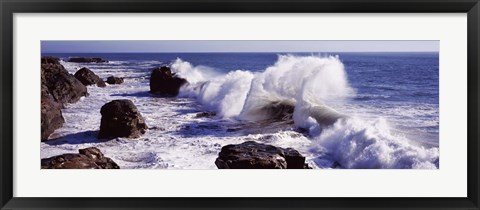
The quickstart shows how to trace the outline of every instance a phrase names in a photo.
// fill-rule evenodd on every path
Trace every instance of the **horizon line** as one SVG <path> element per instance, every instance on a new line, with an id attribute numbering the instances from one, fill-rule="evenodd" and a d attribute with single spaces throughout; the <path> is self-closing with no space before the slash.
<path id="1" fill-rule="evenodd" d="M 65 54 L 70 53 L 79 54 L 100 53 L 98 54 L 117 53 L 150 53 L 439 53 L 439 51 L 331 51 L 319 52 L 297 51 L 292 52 L 282 51 L 267 51 L 263 52 L 253 51 L 242 51 L 238 52 L 232 51 L 210 51 L 196 52 L 198 51 L 190 52 L 142 52 L 138 51 L 126 52 L 62 52 L 58 51 L 58 52 L 53 51 L 51 52 L 41 52 L 41 54 L 48 53 L 52 53 Z"/>

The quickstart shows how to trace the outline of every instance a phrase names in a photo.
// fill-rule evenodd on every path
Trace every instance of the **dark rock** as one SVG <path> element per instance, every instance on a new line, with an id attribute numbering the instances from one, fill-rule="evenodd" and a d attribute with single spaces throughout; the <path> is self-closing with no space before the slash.
<path id="1" fill-rule="evenodd" d="M 119 169 L 119 167 L 114 161 L 109 158 L 104 156 L 104 155 L 98 148 L 94 147 L 90 147 L 90 148 L 81 149 L 80 148 L 79 153 L 84 155 L 93 160 L 99 166 L 104 169 Z"/>
<path id="2" fill-rule="evenodd" d="M 109 84 L 120 84 L 124 82 L 124 79 L 119 77 L 109 76 L 111 77 L 108 77 L 106 82 Z"/>
<path id="3" fill-rule="evenodd" d="M 233 128 L 229 128 L 225 131 L 230 132 L 234 132 L 238 131 L 242 129 L 241 127 L 237 127 Z"/>
<path id="4" fill-rule="evenodd" d="M 56 102 L 53 96 L 49 92 L 46 86 L 42 84 L 41 91 L 41 141 L 46 141 L 51 134 L 57 129 L 63 126 L 64 122 L 65 122 L 61 111 L 62 105 Z"/>
<path id="5" fill-rule="evenodd" d="M 83 63 L 108 63 L 108 61 L 101 58 L 95 58 L 79 57 L 72 57 L 74 58 L 69 58 L 68 62 Z"/>
<path id="6" fill-rule="evenodd" d="M 281 156 L 282 152 L 279 148 L 269 145 L 262 144 L 252 141 L 248 141 L 241 144 L 235 145 L 229 145 L 222 147 L 221 151 L 218 157 L 215 162 L 216 166 L 220 169 L 282 169 L 287 168 L 287 164 L 285 158 Z"/>
<path id="7" fill-rule="evenodd" d="M 262 112 L 267 113 L 269 113 L 266 115 L 271 117 L 269 118 L 275 119 L 286 120 L 291 119 L 295 108 L 295 106 L 289 104 L 279 103 L 273 103 L 269 105 L 262 108 Z"/>
<path id="8" fill-rule="evenodd" d="M 61 60 L 58 58 L 49 56 L 45 56 L 41 58 L 41 64 L 60 64 L 59 61 Z"/>
<path id="9" fill-rule="evenodd" d="M 199 112 L 201 113 L 197 113 L 195 117 L 196 118 L 211 117 L 215 116 L 217 114 L 214 112 Z"/>
<path id="10" fill-rule="evenodd" d="M 98 138 L 103 139 L 113 138 L 120 137 L 137 138 L 144 134 L 148 128 L 146 124 L 144 119 L 135 106 L 132 101 L 128 100 L 114 100 L 102 106 L 101 111 L 100 110 L 102 116 L 101 121 L 100 130 Z"/>
<path id="11" fill-rule="evenodd" d="M 41 73 L 42 85 L 46 86 L 49 92 L 54 98 L 58 102 L 62 104 L 69 103 L 74 103 L 78 101 L 82 96 L 88 96 L 87 88 L 77 79 L 71 74 L 60 64 L 55 64 L 47 63 L 45 64 L 41 64 Z"/>
<path id="12" fill-rule="evenodd" d="M 99 80 L 99 82 L 98 80 L 96 84 L 97 86 L 98 87 L 106 87 L 106 85 L 105 81 L 101 80 Z"/>
<path id="13" fill-rule="evenodd" d="M 218 158 L 215 161 L 216 166 L 220 169 L 301 169 L 310 168 L 305 163 L 305 158 L 297 151 L 291 148 L 286 149 L 265 144 L 258 143 L 254 141 L 248 141 L 243 143 L 234 145 L 227 145 L 222 148 Z"/>
<path id="14" fill-rule="evenodd" d="M 165 131 L 166 129 L 162 127 L 154 126 L 152 127 L 147 128 L 150 130 L 154 130 Z"/>
<path id="15" fill-rule="evenodd" d="M 306 164 L 305 165 L 305 160 L 306 158 L 300 154 L 297 150 L 290 148 L 285 148 L 287 149 L 283 149 L 284 156 L 286 160 L 288 169 L 304 169 Z"/>
<path id="16" fill-rule="evenodd" d="M 107 157 L 104 157 L 103 153 L 97 148 L 93 147 L 89 147 L 91 148 L 80 149 L 78 154 L 65 154 L 43 159 L 41 161 L 41 168 L 44 169 L 119 169 L 120 167 L 111 159 Z"/>
<path id="17" fill-rule="evenodd" d="M 74 74 L 75 78 L 79 80 L 82 84 L 86 86 L 95 84 L 99 87 L 105 87 L 106 85 L 104 81 L 93 72 L 89 69 L 85 67 L 83 67 Z"/>
<path id="18" fill-rule="evenodd" d="M 172 73 L 169 67 L 164 66 L 162 67 L 153 69 L 151 74 L 150 81 L 150 92 L 160 94 L 166 96 L 174 96 L 178 95 L 180 87 L 188 82 L 185 79 L 177 77 L 176 75 Z"/>

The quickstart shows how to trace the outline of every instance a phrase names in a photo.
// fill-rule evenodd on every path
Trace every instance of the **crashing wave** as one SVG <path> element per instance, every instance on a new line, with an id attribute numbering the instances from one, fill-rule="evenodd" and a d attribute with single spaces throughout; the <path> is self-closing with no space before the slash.
<path id="1" fill-rule="evenodd" d="M 218 117 L 248 121 L 260 121 L 270 119 L 279 119 L 292 118 L 296 127 L 307 129 L 312 137 L 312 150 L 316 150 L 319 158 L 326 159 L 345 168 L 438 168 L 438 148 L 426 148 L 414 144 L 408 139 L 398 134 L 393 134 L 390 127 L 386 121 L 370 122 L 353 117 L 349 117 L 337 111 L 328 104 L 340 103 L 355 95 L 355 91 L 349 85 L 343 63 L 337 56 L 322 57 L 318 56 L 307 56 L 279 55 L 275 64 L 258 73 L 247 71 L 238 70 L 223 74 L 216 72 L 210 68 L 202 66 L 194 66 L 178 58 L 172 65 L 172 70 L 191 83 L 186 86 L 182 87 L 180 96 L 195 97 L 208 109 L 216 112 Z"/>

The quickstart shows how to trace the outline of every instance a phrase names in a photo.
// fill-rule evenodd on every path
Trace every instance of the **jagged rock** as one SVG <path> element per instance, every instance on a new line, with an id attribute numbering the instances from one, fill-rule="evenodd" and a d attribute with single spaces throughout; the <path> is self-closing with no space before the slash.
<path id="1" fill-rule="evenodd" d="M 109 76 L 111 77 L 108 77 L 106 82 L 109 84 L 122 84 L 124 81 L 124 79 L 119 77 Z"/>
<path id="2" fill-rule="evenodd" d="M 101 80 L 100 80 L 96 83 L 97 87 L 106 87 L 106 85 L 105 81 Z"/>
<path id="3" fill-rule="evenodd" d="M 310 168 L 305 162 L 305 157 L 303 156 L 297 151 L 291 148 L 286 149 L 265 144 L 258 143 L 254 141 L 249 141 L 239 144 L 226 145 L 222 148 L 218 158 L 215 161 L 216 166 L 220 169 L 306 169 Z"/>
<path id="4" fill-rule="evenodd" d="M 68 62 L 83 63 L 108 63 L 108 60 L 105 60 L 101 58 L 95 58 L 79 57 L 72 57 L 74 58 L 69 58 Z"/>
<path id="5" fill-rule="evenodd" d="M 49 63 L 41 64 L 41 84 L 46 86 L 49 92 L 54 98 L 58 102 L 62 104 L 69 103 L 74 103 L 78 101 L 82 96 L 88 96 L 87 88 L 77 79 L 64 68 L 61 64 Z M 49 59 L 45 59 L 46 63 Z"/>
<path id="6" fill-rule="evenodd" d="M 266 115 L 273 119 L 282 119 L 286 120 L 291 119 L 295 108 L 295 106 L 287 104 L 279 103 L 273 103 L 269 105 L 262 108 L 262 112 L 265 113 L 269 113 Z"/>
<path id="7" fill-rule="evenodd" d="M 61 60 L 58 58 L 49 56 L 45 56 L 41 58 L 41 64 L 60 64 L 59 61 Z"/>
<path id="8" fill-rule="evenodd" d="M 306 158 L 300 154 L 297 150 L 290 148 L 285 148 L 287 149 L 283 149 L 284 156 L 287 163 L 287 169 L 310 169 L 310 167 L 305 162 L 305 160 Z"/>
<path id="9" fill-rule="evenodd" d="M 83 96 L 89 96 L 86 87 L 65 69 L 60 63 L 58 58 L 52 57 L 42 57 L 41 60 L 41 141 L 46 141 L 51 134 L 57 129 L 63 126 L 65 121 L 62 115 L 61 109 L 65 103 L 73 103 L 79 100 Z"/>
<path id="10" fill-rule="evenodd" d="M 56 102 L 52 95 L 48 91 L 46 86 L 42 85 L 41 90 L 41 141 L 46 141 L 51 134 L 57 129 L 63 126 L 64 122 L 65 122 L 61 111 L 62 105 Z"/>
<path id="11" fill-rule="evenodd" d="M 98 138 L 103 139 L 113 138 L 120 137 L 137 138 L 144 134 L 148 128 L 146 124 L 144 119 L 135 106 L 132 101 L 128 100 L 114 100 L 102 106 L 101 111 L 100 110 L 102 116 L 101 120 L 100 131 Z"/>
<path id="12" fill-rule="evenodd" d="M 89 69 L 85 67 L 83 67 L 74 74 L 75 78 L 77 78 L 82 84 L 86 86 L 95 84 L 99 87 L 105 87 L 106 85 L 104 81 L 93 72 Z"/>
<path id="13" fill-rule="evenodd" d="M 177 77 L 176 75 L 172 73 L 169 67 L 164 66 L 162 67 L 153 69 L 151 74 L 150 81 L 150 92 L 160 94 L 166 96 L 174 96 L 178 95 L 180 87 L 188 82 L 185 79 Z"/>
<path id="14" fill-rule="evenodd" d="M 41 161 L 41 168 L 44 169 L 119 169 L 120 167 L 111 159 L 105 156 L 98 148 L 94 147 L 89 147 L 91 148 L 80 149 L 78 154 L 65 154 L 43 159 Z"/>

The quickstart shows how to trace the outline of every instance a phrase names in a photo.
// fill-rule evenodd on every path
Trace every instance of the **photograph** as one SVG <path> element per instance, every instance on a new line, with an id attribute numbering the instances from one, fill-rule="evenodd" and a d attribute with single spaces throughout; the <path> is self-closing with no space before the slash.
<path id="1" fill-rule="evenodd" d="M 440 40 L 41 40 L 41 130 L 40 157 L 41 169 L 198 169 L 202 170 L 231 169 L 408 169 L 440 170 L 439 119 L 439 62 Z"/>

